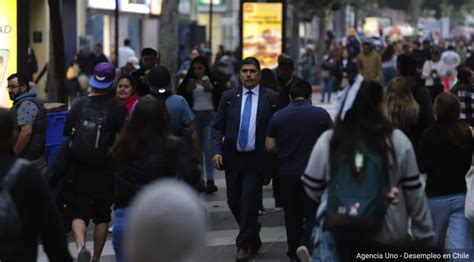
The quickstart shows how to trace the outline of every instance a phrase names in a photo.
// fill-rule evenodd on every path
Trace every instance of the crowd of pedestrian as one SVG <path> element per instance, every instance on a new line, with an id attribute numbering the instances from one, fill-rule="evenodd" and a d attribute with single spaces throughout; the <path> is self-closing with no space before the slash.
<path id="1" fill-rule="evenodd" d="M 8 89 L 13 105 L 11 112 L 0 110 L 0 181 L 0 207 L 0 261 L 36 261 L 38 236 L 52 261 L 72 261 L 66 244 L 65 231 L 72 231 L 76 245 L 78 261 L 100 261 L 113 215 L 112 241 L 117 261 L 169 260 L 185 261 L 202 249 L 206 218 L 196 193 L 214 194 L 218 189 L 215 182 L 215 169 L 224 171 L 228 205 L 239 227 L 236 243 L 236 261 L 248 261 L 257 255 L 261 247 L 259 214 L 263 214 L 262 187 L 273 181 L 275 208 L 283 208 L 289 261 L 354 261 L 353 251 L 358 249 L 389 250 L 395 248 L 472 248 L 471 221 L 463 215 L 467 189 L 464 177 L 471 167 L 474 79 L 463 44 L 451 45 L 444 51 L 428 42 L 408 44 L 396 42 L 385 46 L 370 39 L 360 40 L 351 32 L 345 46 L 329 41 L 327 45 L 327 57 L 318 65 L 309 46 L 299 64 L 283 53 L 279 56 L 277 68 L 262 68 L 257 58 L 248 57 L 237 63 L 232 55 L 222 47 L 213 64 L 195 48 L 177 71 L 181 78 L 175 85 L 168 68 L 159 64 L 159 53 L 151 48 L 142 49 L 140 61 L 126 39 L 120 51 L 118 68 L 106 61 L 99 44 L 87 60 L 87 66 L 82 69 L 88 76 L 86 89 L 81 87 L 69 111 L 64 130 L 67 139 L 53 159 L 48 172 L 45 158 L 46 110 L 21 73 L 8 76 Z M 334 119 L 321 107 L 312 105 L 312 78 L 317 76 L 323 83 L 321 103 L 330 102 L 333 91 L 339 91 L 339 110 Z M 16 206 L 21 228 L 20 233 L 10 230 L 11 238 L 3 235 L 12 206 Z M 94 224 L 94 245 L 91 252 L 86 245 L 86 232 L 91 220 Z M 40 173 L 49 180 L 50 192 Z M 298 64 L 302 69 L 302 77 L 298 76 Z"/>

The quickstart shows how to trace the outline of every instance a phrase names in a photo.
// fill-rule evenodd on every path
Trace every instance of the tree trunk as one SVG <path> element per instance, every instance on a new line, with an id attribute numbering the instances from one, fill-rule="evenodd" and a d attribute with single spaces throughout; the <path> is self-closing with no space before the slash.
<path id="1" fill-rule="evenodd" d="M 290 45 L 290 56 L 294 62 L 295 68 L 295 73 L 299 73 L 299 65 L 298 67 L 300 49 L 299 28 L 300 19 L 299 17 L 299 13 L 296 7 L 294 5 L 292 8 L 292 29 Z"/>
<path id="2" fill-rule="evenodd" d="M 317 52 L 317 62 L 322 63 L 324 55 L 326 51 L 325 43 L 326 27 L 326 17 L 327 13 L 325 9 L 321 8 L 318 12 L 318 31 Z"/>
<path id="3" fill-rule="evenodd" d="M 340 10 L 340 30 L 341 34 L 340 37 L 342 38 L 346 36 L 348 30 L 347 29 L 347 5 L 343 5 L 341 9 Z"/>
<path id="4" fill-rule="evenodd" d="M 360 18 L 359 7 L 357 4 L 353 6 L 354 18 L 354 22 L 353 26 L 355 30 L 358 30 L 358 26 Z"/>
<path id="5" fill-rule="evenodd" d="M 170 71 L 173 84 L 173 88 L 176 88 L 177 55 L 178 53 L 179 40 L 178 29 L 178 12 L 179 0 L 164 0 L 162 3 L 162 13 L 160 21 L 159 40 L 160 59 L 161 65 L 166 66 Z"/>
<path id="6" fill-rule="evenodd" d="M 47 82 L 48 100 L 50 102 L 56 102 L 67 103 L 67 94 L 65 86 L 65 78 L 66 74 L 65 65 L 64 36 L 63 37 L 61 2 L 58 0 L 49 0 L 50 18 L 51 29 L 50 32 L 50 48 L 49 53 L 50 53 L 48 65 L 48 78 Z"/>
<path id="7" fill-rule="evenodd" d="M 418 24 L 419 18 L 421 11 L 421 7 L 424 1 L 425 0 L 411 0 L 410 3 L 409 7 L 409 11 L 411 18 L 411 24 L 413 28 L 418 28 Z"/>

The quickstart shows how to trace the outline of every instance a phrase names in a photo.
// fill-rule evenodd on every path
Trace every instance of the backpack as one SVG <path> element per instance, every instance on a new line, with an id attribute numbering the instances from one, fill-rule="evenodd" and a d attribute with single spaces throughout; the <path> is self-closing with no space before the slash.
<path id="1" fill-rule="evenodd" d="M 335 171 L 328 185 L 328 198 L 326 214 L 326 225 L 329 230 L 335 232 L 360 232 L 369 233 L 378 232 L 383 224 L 386 211 L 388 207 L 386 195 L 389 189 L 388 182 L 388 174 L 382 159 L 379 155 L 364 149 L 359 149 L 355 155 L 355 159 L 350 159 L 347 155 L 343 155 L 336 164 Z M 355 169 L 355 174 L 352 170 L 351 161 L 354 161 Z"/>
<path id="2" fill-rule="evenodd" d="M 108 125 L 108 115 L 109 107 L 107 103 L 95 103 L 88 99 L 82 107 L 80 118 L 75 127 L 69 144 L 71 154 L 73 158 L 82 162 L 96 164 L 105 162 L 109 155 L 109 147 L 112 145 L 114 136 L 110 131 Z"/>
<path id="3" fill-rule="evenodd" d="M 17 159 L 14 163 L 10 169 L 1 181 L 0 188 L 0 245 L 3 245 L 11 243 L 15 243 L 19 239 L 21 230 L 19 214 L 16 205 L 11 196 L 10 191 L 15 181 L 16 176 L 22 168 L 30 162 L 22 159 Z"/>

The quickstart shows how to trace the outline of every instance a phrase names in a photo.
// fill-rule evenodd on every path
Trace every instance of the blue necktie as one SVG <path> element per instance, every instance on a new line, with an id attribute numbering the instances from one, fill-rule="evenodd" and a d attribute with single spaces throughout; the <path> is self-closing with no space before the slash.
<path id="1" fill-rule="evenodd" d="M 243 150 L 247 147 L 248 141 L 249 128 L 251 115 L 252 107 L 252 94 L 254 94 L 250 91 L 246 91 L 247 96 L 244 107 L 240 129 L 239 139 L 238 142 L 241 149 Z"/>

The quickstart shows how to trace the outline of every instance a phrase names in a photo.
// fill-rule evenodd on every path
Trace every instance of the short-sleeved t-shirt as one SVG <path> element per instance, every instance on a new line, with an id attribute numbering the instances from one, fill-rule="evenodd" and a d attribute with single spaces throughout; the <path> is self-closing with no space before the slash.
<path id="1" fill-rule="evenodd" d="M 183 129 L 188 125 L 194 120 L 195 116 L 184 97 L 177 95 L 171 95 L 165 100 L 166 110 L 167 108 L 170 124 L 170 126 L 173 131 L 177 131 Z"/>
<path id="2" fill-rule="evenodd" d="M 279 149 L 278 156 L 280 163 L 279 175 L 286 176 L 302 176 L 306 167 L 310 155 L 313 147 L 320 135 L 332 126 L 332 121 L 327 111 L 322 108 L 313 106 L 302 100 L 294 100 L 287 107 L 275 113 L 270 122 L 267 131 L 267 136 L 275 139 Z"/>
<path id="3" fill-rule="evenodd" d="M 18 108 L 17 113 L 17 119 L 16 119 L 18 126 L 29 125 L 33 125 L 40 111 L 39 107 L 33 102 L 28 100 L 26 100 L 22 102 Z"/>

